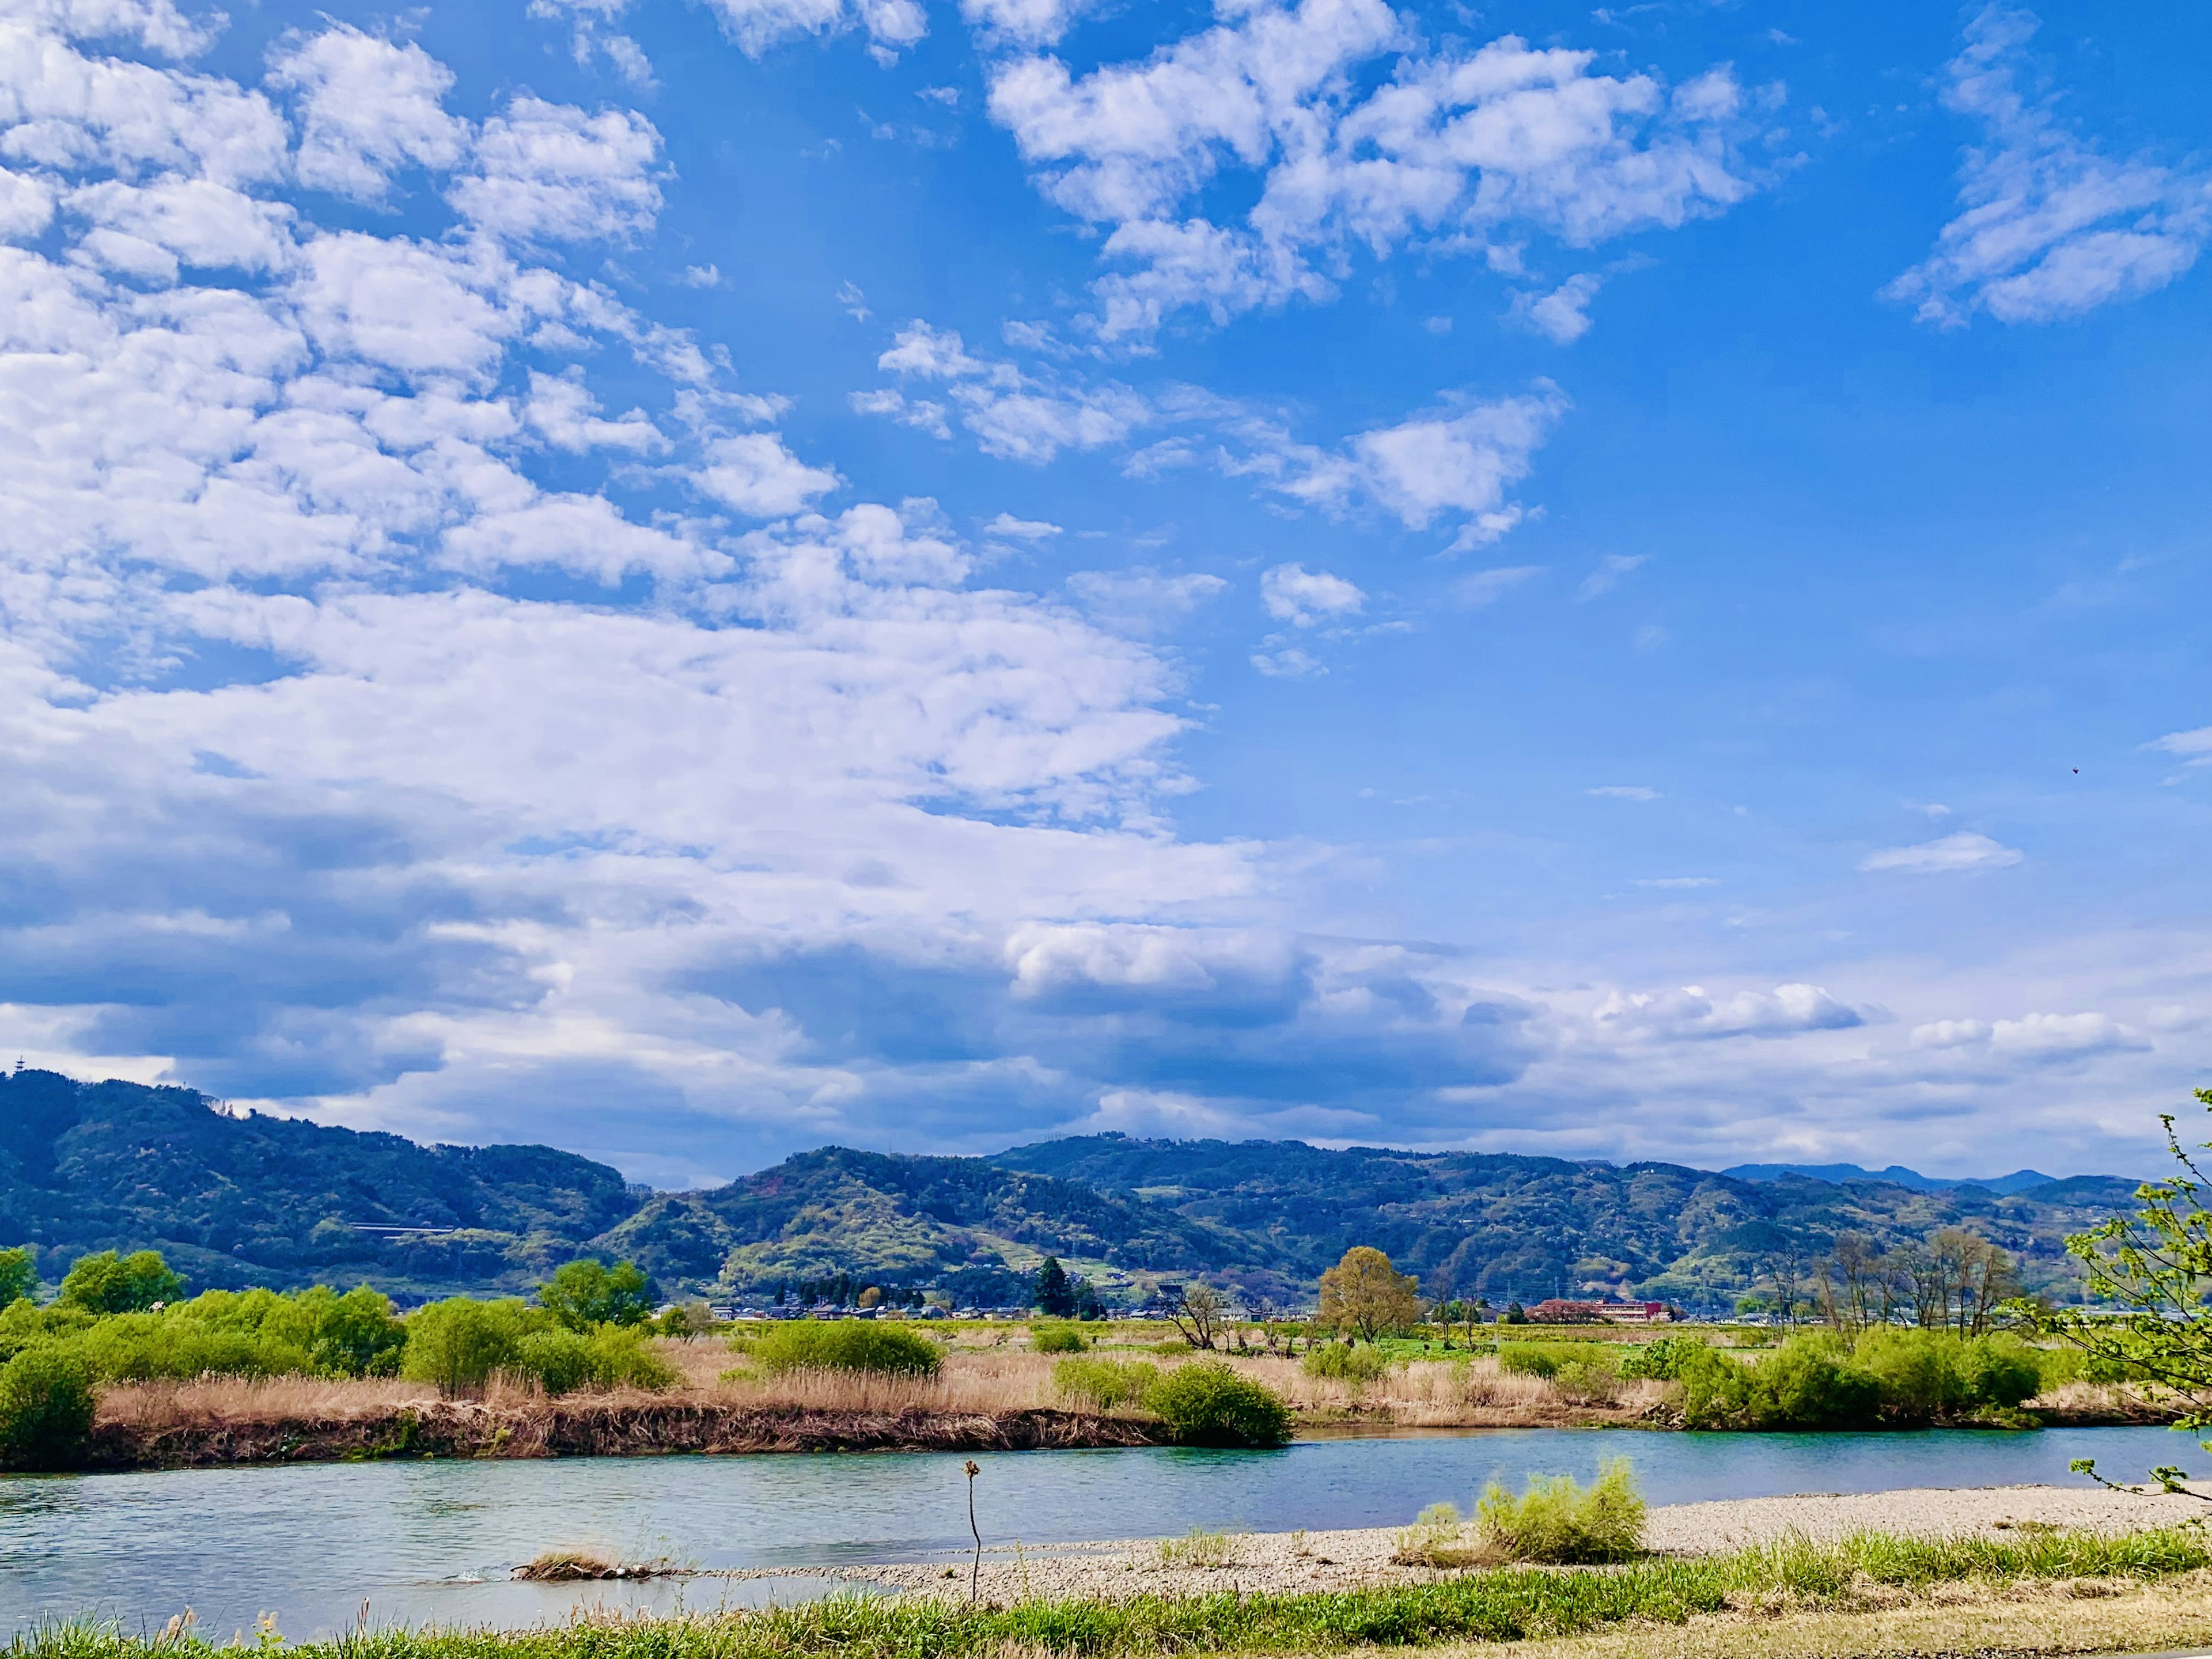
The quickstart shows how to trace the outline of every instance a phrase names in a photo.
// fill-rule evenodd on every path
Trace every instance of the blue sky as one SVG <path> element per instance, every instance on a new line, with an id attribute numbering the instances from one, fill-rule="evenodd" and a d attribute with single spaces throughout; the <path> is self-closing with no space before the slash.
<path id="1" fill-rule="evenodd" d="M 447 1140 L 551 1139 L 665 1185 L 720 1179 L 822 1141 L 956 1152 L 1102 1128 L 1684 1159 L 1899 1160 L 1934 1172 L 2143 1168 L 2212 1049 L 2205 644 L 2212 141 L 2197 85 L 2212 17 L 2179 9 L 1653 4 L 1607 9 L 1028 0 L 587 0 L 209 10 L 152 0 L 0 3 L 0 1043 L 76 1073 L 176 1079 L 259 1108 Z"/>

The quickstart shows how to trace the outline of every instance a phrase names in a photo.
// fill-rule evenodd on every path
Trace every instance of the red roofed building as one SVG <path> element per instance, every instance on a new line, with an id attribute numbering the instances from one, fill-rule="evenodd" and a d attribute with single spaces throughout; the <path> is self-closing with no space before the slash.
<path id="1" fill-rule="evenodd" d="M 1666 1304 L 1660 1302 L 1616 1302 L 1582 1301 L 1551 1298 L 1527 1310 L 1530 1322 L 1557 1323 L 1589 1323 L 1607 1322 L 1645 1324 L 1668 1321 Z"/>

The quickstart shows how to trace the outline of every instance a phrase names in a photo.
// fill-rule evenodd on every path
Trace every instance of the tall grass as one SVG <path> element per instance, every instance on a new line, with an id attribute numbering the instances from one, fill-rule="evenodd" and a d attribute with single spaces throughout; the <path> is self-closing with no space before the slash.
<path id="1" fill-rule="evenodd" d="M 754 1613 L 678 1620 L 612 1620 L 510 1632 L 376 1630 L 289 1650 L 301 1659 L 994 1659 L 1024 1651 L 1091 1659 L 1189 1654 L 1339 1652 L 1355 1648 L 1538 1639 L 1592 1631 L 1635 1620 L 1670 1626 L 1738 1606 L 1784 1601 L 1802 1607 L 1845 1609 L 1972 1583 L 1995 1594 L 2012 1586 L 2079 1579 L 2152 1581 L 2212 1566 L 2212 1539 L 2189 1527 L 2110 1537 L 2082 1533 L 1919 1540 L 1869 1534 L 1825 1547 L 1796 1540 L 1723 1557 L 1639 1562 L 1615 1569 L 1504 1569 L 1419 1584 L 1340 1592 L 1144 1597 L 1121 1601 L 1025 1599 L 1008 1607 L 939 1600 L 838 1598 Z M 216 1653 L 214 1644 L 186 1629 L 166 1639 L 127 1634 L 116 1625 L 51 1626 L 15 1638 L 8 1659 L 193 1659 Z"/>

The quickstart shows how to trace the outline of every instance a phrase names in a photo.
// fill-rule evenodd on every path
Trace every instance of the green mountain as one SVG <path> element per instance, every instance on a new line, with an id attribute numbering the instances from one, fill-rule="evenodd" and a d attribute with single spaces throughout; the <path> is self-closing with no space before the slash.
<path id="1" fill-rule="evenodd" d="M 1964 1225 L 2014 1253 L 2031 1288 L 2063 1289 L 2069 1279 L 2061 1241 L 2130 1203 L 2133 1182 L 2084 1176 L 2002 1195 L 1977 1186 L 1928 1192 L 1876 1179 L 1837 1182 L 1790 1175 L 1754 1182 L 1667 1164 L 1611 1164 L 1514 1155 L 1319 1149 L 1299 1142 L 1151 1141 L 1110 1134 L 1044 1142 L 986 1158 L 911 1157 L 823 1147 L 708 1192 L 653 1194 L 627 1186 L 615 1169 L 544 1146 L 439 1147 L 289 1119 L 229 1115 L 195 1091 L 24 1071 L 0 1078 L 0 1243 L 32 1243 L 49 1279 L 91 1249 L 158 1248 L 198 1287 L 370 1281 L 404 1297 L 530 1287 L 561 1261 L 583 1253 L 637 1259 L 669 1289 L 751 1297 L 861 1287 L 945 1290 L 962 1301 L 1007 1302 L 1046 1253 L 1114 1296 L 1139 1297 L 1164 1279 L 1205 1279 L 1284 1303 L 1309 1301 L 1316 1277 L 1352 1244 L 1376 1244 L 1436 1291 L 1502 1301 L 1603 1291 L 1714 1306 L 1769 1277 L 1778 1263 L 1807 1268 L 1844 1231 L 1895 1245 Z"/>
<path id="2" fill-rule="evenodd" d="M 50 1072 L 24 1070 L 0 1077 L 0 1243 L 33 1243 L 49 1279 L 80 1255 L 103 1249 L 159 1249 L 196 1288 L 368 1280 L 400 1293 L 431 1294 L 453 1288 L 523 1288 L 636 1210 L 641 1200 L 615 1169 L 544 1146 L 424 1147 L 404 1139 L 261 1115 L 231 1117 L 194 1091 L 113 1081 L 84 1085 Z"/>

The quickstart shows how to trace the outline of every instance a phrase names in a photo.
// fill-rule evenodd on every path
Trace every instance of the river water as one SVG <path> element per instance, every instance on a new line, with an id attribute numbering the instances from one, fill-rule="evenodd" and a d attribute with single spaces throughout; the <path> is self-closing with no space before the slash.
<path id="1" fill-rule="evenodd" d="M 821 1594 L 822 1580 L 667 1580 L 578 1586 L 514 1583 L 508 1570 L 550 1548 L 589 1547 L 629 1561 L 663 1557 L 698 1567 L 774 1568 L 950 1557 L 970 1545 L 960 1454 L 836 1454 L 340 1464 L 118 1474 L 0 1478 L 0 1638 L 43 1621 L 92 1615 L 149 1632 L 190 1605 L 203 1632 L 226 1639 L 266 1611 L 291 1639 L 337 1632 L 366 1615 L 370 1624 L 527 1625 L 587 1607 L 696 1610 Z M 1517 1490 L 1528 1474 L 1592 1474 L 1602 1459 L 1626 1455 L 1654 1505 L 1749 1496 L 2081 1481 L 2066 1465 L 2087 1455 L 2115 1477 L 2202 1455 L 2190 1439 L 2155 1428 L 1806 1435 L 1717 1435 L 1585 1430 L 1513 1430 L 1304 1442 L 1274 1453 L 1131 1449 L 977 1455 L 976 1510 L 986 1542 L 1043 1542 L 1177 1534 L 1196 1527 L 1260 1532 L 1401 1525 L 1440 1498 L 1466 1506 L 1492 1477 Z"/>

